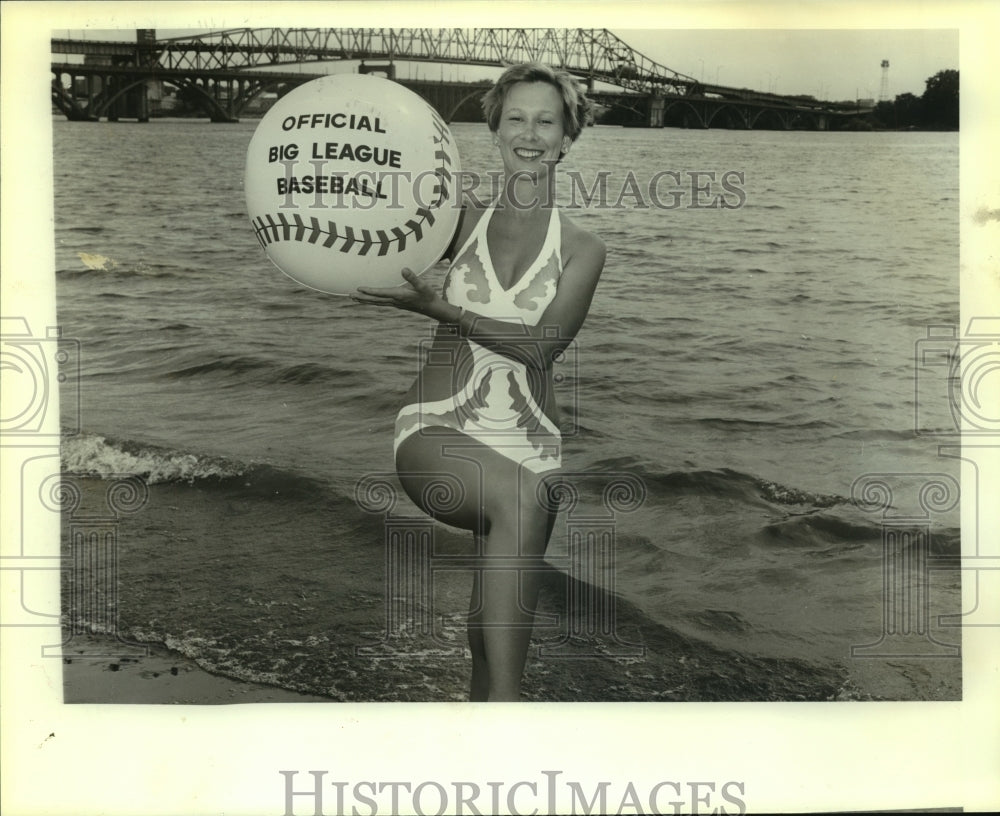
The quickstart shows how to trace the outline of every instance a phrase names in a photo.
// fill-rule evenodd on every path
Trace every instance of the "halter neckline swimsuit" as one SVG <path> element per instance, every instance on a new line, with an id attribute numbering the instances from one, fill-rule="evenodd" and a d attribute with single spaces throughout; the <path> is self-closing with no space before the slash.
<path id="1" fill-rule="evenodd" d="M 404 406 L 397 415 L 394 451 L 412 434 L 458 431 L 538 474 L 561 467 L 561 438 L 559 429 L 541 409 L 530 383 L 539 381 L 537 374 L 530 377 L 524 364 L 466 339 L 471 356 L 465 365 L 459 365 L 455 355 L 448 355 L 446 381 L 438 379 L 437 388 L 424 385 L 425 380 L 432 383 L 435 372 L 426 373 L 434 365 L 432 349 L 418 385 L 417 401 Z M 535 260 L 515 282 L 505 289 L 496 275 L 487 240 L 487 231 L 496 201 L 483 214 L 451 264 L 442 291 L 446 301 L 482 316 L 520 326 L 535 326 L 554 297 L 562 271 L 560 215 L 555 207 L 551 209 L 545 240 Z M 545 374 L 543 388 L 551 388 L 551 374 Z M 447 393 L 427 393 L 444 389 Z"/>

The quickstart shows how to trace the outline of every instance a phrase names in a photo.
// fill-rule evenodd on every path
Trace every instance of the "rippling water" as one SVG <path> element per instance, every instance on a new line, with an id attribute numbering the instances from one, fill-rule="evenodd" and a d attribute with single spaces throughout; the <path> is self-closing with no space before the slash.
<path id="1" fill-rule="evenodd" d="M 581 509 L 600 507 L 602 479 L 625 473 L 644 486 L 643 505 L 615 518 L 614 593 L 622 640 L 645 648 L 614 659 L 614 647 L 569 671 L 567 661 L 532 657 L 525 680 L 534 699 L 770 699 L 960 697 L 959 660 L 928 661 L 924 675 L 880 659 L 852 660 L 851 646 L 876 641 L 882 628 L 882 518 L 852 503 L 852 484 L 865 473 L 958 475 L 956 463 L 938 456 L 936 440 L 915 435 L 914 350 L 929 328 L 958 322 L 958 134 L 647 130 L 595 127 L 585 132 L 562 167 L 561 199 L 583 226 L 605 238 L 609 259 L 589 317 L 565 365 L 559 394 L 567 436 L 563 460 L 580 486 Z M 354 489 L 365 475 L 391 471 L 393 410 L 415 373 L 428 322 L 413 315 L 378 313 L 299 287 L 275 270 L 252 237 L 242 198 L 242 162 L 255 122 L 70 123 L 54 121 L 58 314 L 64 335 L 81 342 L 80 405 L 80 431 L 64 442 L 65 469 L 95 477 L 134 472 L 150 484 L 150 504 L 122 527 L 120 622 L 130 637 L 165 642 L 215 670 L 348 700 L 461 698 L 469 668 L 464 657 L 370 659 L 353 647 L 386 639 L 383 516 L 359 510 Z M 433 644 L 460 647 L 467 576 L 448 572 L 435 588 Z M 692 171 L 739 175 L 739 208 L 690 207 Z M 542 604 L 556 615 L 565 596 L 570 511 L 558 528 L 550 552 L 556 569 Z M 493 149 L 482 125 L 453 126 L 466 169 L 493 170 Z M 955 555 L 959 551 L 958 507 L 931 517 L 931 551 Z M 662 170 L 677 173 L 682 183 L 660 182 L 684 195 L 682 208 L 649 207 L 647 181 Z M 590 185 L 603 171 L 612 207 L 573 205 L 571 172 Z M 943 572 L 932 588 L 933 611 L 958 611 L 958 572 Z M 434 545 L 460 554 L 465 539 L 438 526 Z M 420 652 L 420 631 L 403 652 Z M 540 626 L 540 642 L 558 635 Z"/>

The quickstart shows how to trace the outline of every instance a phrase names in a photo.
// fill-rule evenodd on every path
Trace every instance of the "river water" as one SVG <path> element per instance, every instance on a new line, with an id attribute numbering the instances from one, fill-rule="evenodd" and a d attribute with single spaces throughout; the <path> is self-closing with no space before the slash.
<path id="1" fill-rule="evenodd" d="M 543 700 L 959 699 L 961 659 L 860 656 L 851 649 L 881 640 L 886 519 L 855 500 L 862 477 L 889 484 L 900 512 L 920 507 L 908 485 L 957 477 L 957 461 L 938 456 L 938 439 L 915 433 L 915 426 L 943 421 L 947 405 L 917 403 L 945 374 L 913 364 L 929 328 L 958 324 L 958 135 L 950 133 L 835 133 L 588 128 L 560 168 L 560 199 L 580 224 L 604 238 L 609 257 L 590 315 L 564 365 L 558 396 L 564 415 L 564 461 L 579 500 L 561 516 L 549 552 L 552 567 L 524 683 L 528 698 Z M 63 465 L 95 496 L 110 477 L 133 473 L 148 485 L 148 502 L 119 526 L 117 626 L 125 639 L 164 643 L 217 672 L 346 700 L 463 700 L 470 666 L 461 623 L 470 578 L 460 570 L 436 570 L 433 595 L 407 607 L 387 580 L 387 516 L 358 504 L 358 485 L 391 473 L 393 411 L 412 380 L 431 325 L 412 314 L 374 312 L 293 284 L 267 261 L 250 228 L 242 195 L 243 161 L 256 122 L 70 123 L 57 118 L 54 133 L 58 316 L 64 337 L 80 341 L 80 376 L 63 385 L 80 398 L 65 399 Z M 902 545 L 944 562 L 960 553 L 958 506 L 937 508 Z M 927 643 L 958 644 L 958 629 L 941 626 L 936 615 L 959 611 L 958 570 L 933 570 L 926 606 Z M 596 515 L 613 542 L 600 576 L 572 566 L 573 532 Z M 493 170 L 497 161 L 485 126 L 458 123 L 452 127 L 466 169 Z M 571 599 L 593 583 L 604 588 L 591 601 L 613 617 L 612 627 L 574 624 Z M 461 554 L 469 541 L 438 524 L 428 530 L 436 554 Z M 589 187 L 603 172 L 608 199 L 585 203 L 572 174 Z M 617 479 L 635 490 L 634 500 L 611 508 L 604 491 Z M 400 499 L 388 521 L 424 522 Z M 707 206 L 718 193 L 733 207 Z"/>

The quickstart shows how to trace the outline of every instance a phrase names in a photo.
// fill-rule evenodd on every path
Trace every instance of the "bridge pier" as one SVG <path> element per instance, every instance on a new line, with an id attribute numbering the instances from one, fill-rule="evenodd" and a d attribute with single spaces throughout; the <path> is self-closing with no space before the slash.
<path id="1" fill-rule="evenodd" d="M 657 94 L 653 94 L 648 97 L 647 106 L 647 121 L 646 126 L 652 128 L 660 128 L 664 127 L 665 101 L 664 96 Z"/>
<path id="2" fill-rule="evenodd" d="M 138 122 L 143 123 L 148 123 L 150 119 L 149 89 L 146 83 L 143 83 L 135 89 L 135 96 L 132 102 L 132 110 L 135 114 Z"/>

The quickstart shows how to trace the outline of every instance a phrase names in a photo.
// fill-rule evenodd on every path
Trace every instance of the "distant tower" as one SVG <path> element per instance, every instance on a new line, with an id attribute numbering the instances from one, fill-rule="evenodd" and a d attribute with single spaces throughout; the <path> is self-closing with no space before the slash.
<path id="1" fill-rule="evenodd" d="M 879 102 L 884 102 L 889 101 L 889 93 L 888 78 L 889 60 L 883 59 L 881 62 L 882 73 L 879 97 Z"/>

